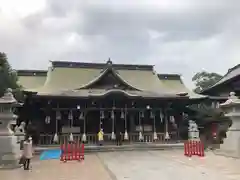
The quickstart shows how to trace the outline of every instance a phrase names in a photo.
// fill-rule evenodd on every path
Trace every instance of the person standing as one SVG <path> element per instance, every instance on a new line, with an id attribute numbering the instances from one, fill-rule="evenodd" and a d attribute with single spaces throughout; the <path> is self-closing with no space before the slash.
<path id="1" fill-rule="evenodd" d="M 103 135 L 104 137 L 103 129 L 101 129 L 98 133 L 98 142 L 100 146 L 102 146 L 104 138 Z"/>
<path id="2" fill-rule="evenodd" d="M 33 150 L 32 143 L 32 139 L 33 138 L 29 137 L 24 141 L 23 150 L 23 155 L 25 159 L 24 164 L 24 170 L 29 170 L 30 162 L 33 156 Z"/>
<path id="3" fill-rule="evenodd" d="M 122 144 L 121 141 L 121 133 L 118 129 L 116 133 L 116 138 L 117 146 L 120 146 Z"/>

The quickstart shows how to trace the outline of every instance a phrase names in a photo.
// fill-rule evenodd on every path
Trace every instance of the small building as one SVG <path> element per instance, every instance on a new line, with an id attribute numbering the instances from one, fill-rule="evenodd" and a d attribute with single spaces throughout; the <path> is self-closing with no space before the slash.
<path id="1" fill-rule="evenodd" d="M 239 64 L 234 67 L 228 70 L 228 71 L 217 83 L 210 87 L 202 91 L 200 94 L 209 96 L 208 100 L 207 104 L 211 104 L 212 107 L 217 108 L 219 107 L 219 104 L 224 102 L 228 99 L 230 92 L 235 92 L 236 94 L 236 96 L 240 96 L 240 64 Z"/>
<path id="2" fill-rule="evenodd" d="M 19 82 L 24 88 L 26 96 L 24 104 L 19 113 L 19 121 L 31 122 L 32 126 L 43 136 L 53 139 L 54 134 L 62 137 L 72 134 L 78 137 L 86 136 L 86 140 L 91 143 L 96 140 L 96 136 L 100 129 L 103 129 L 106 140 L 111 140 L 116 132 L 121 132 L 123 136 L 127 134 L 129 141 L 139 141 L 139 132 L 143 135 L 142 140 L 147 141 L 170 139 L 178 139 L 178 126 L 183 119 L 184 114 L 183 107 L 192 104 L 198 104 L 203 101 L 206 97 L 202 95 L 198 95 L 187 89 L 178 74 L 159 74 L 155 72 L 153 65 L 113 64 L 110 59 L 105 63 L 93 63 L 54 61 L 47 71 L 18 71 Z"/>

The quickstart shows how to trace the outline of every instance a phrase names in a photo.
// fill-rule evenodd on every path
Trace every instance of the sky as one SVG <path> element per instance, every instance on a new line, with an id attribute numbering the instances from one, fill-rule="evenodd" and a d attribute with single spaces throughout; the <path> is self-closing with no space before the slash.
<path id="1" fill-rule="evenodd" d="M 228 69 L 240 63 L 240 0 L 100 0 L 20 0 L 0 0 L 0 52 L 6 52 L 10 62 L 14 69 L 47 69 L 50 60 L 55 61 L 100 62 L 106 62 L 110 56 L 113 63 L 147 64 L 155 65 L 155 70 L 159 73 L 176 73 L 181 74 L 183 79 L 187 86 L 193 87 L 191 80 L 192 76 L 196 73 L 203 70 L 225 74 Z"/>

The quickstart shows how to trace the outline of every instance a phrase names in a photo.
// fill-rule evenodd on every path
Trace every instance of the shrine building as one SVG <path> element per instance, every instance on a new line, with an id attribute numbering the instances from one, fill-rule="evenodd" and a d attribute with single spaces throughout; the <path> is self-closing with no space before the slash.
<path id="1" fill-rule="evenodd" d="M 202 91 L 201 94 L 209 96 L 208 100 L 211 104 L 212 107 L 218 108 L 220 103 L 221 103 L 225 102 L 228 98 L 230 93 L 233 92 L 237 95 L 236 96 L 240 97 L 240 63 L 232 68 L 231 67 L 228 71 L 217 83 L 210 87 Z"/>
<path id="2" fill-rule="evenodd" d="M 52 61 L 50 66 L 47 71 L 27 70 L 18 70 L 19 83 L 23 88 L 25 95 L 24 103 L 19 112 L 19 116 L 18 123 L 25 120 L 27 124 L 31 123 L 37 130 L 43 139 L 47 137 L 49 142 L 64 137 L 72 136 L 86 142 L 92 143 L 96 142 L 97 134 L 101 128 L 104 132 L 104 140 L 109 141 L 114 140 L 115 132 L 120 131 L 125 141 L 139 141 L 139 134 L 142 134 L 141 141 L 162 141 L 165 139 L 178 139 L 178 125 L 183 119 L 184 114 L 183 107 L 193 104 L 199 104 L 207 97 L 191 92 L 183 83 L 179 74 L 158 74 L 154 69 L 153 65 L 115 64 L 109 59 L 106 63 L 90 63 L 78 62 Z"/>

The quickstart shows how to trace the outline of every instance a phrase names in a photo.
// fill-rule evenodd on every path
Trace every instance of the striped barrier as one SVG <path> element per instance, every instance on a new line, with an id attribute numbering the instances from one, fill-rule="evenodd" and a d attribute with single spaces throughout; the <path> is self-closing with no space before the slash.
<path id="1" fill-rule="evenodd" d="M 184 145 L 184 155 L 190 157 L 193 155 L 196 155 L 201 157 L 205 156 L 204 149 L 204 144 L 200 141 L 189 140 L 185 142 Z"/>
<path id="2" fill-rule="evenodd" d="M 67 162 L 67 161 L 71 161 L 75 160 L 80 161 L 84 160 L 84 144 L 72 143 L 68 143 L 66 144 L 62 144 L 61 147 L 61 152 L 60 161 Z"/>

